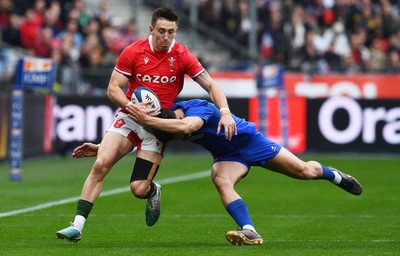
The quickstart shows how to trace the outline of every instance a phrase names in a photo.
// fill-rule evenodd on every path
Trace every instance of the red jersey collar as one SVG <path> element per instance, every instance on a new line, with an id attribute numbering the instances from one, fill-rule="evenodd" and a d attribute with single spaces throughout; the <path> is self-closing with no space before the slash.
<path id="1" fill-rule="evenodd" d="M 155 51 L 153 46 L 152 43 L 152 36 L 151 34 L 148 38 L 148 41 L 150 48 L 153 52 Z M 171 52 L 171 50 L 172 50 L 174 46 L 176 41 L 175 40 L 174 38 L 173 40 L 170 47 L 169 48 L 168 52 L 167 53 Z"/>

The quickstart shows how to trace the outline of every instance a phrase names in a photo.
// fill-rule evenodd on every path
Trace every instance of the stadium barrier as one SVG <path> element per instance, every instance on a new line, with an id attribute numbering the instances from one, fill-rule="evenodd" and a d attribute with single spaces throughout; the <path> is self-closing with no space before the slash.
<path id="1" fill-rule="evenodd" d="M 287 90 L 288 127 L 288 148 L 297 154 L 310 151 L 321 152 L 365 152 L 378 153 L 397 152 L 400 144 L 399 132 L 400 108 L 399 104 L 400 90 L 393 89 L 399 82 L 400 77 L 379 75 L 369 76 L 327 76 L 326 80 L 321 77 L 314 77 L 312 81 L 305 81 L 301 74 L 285 74 L 284 83 Z M 27 124 L 24 128 L 24 157 L 34 156 L 57 152 L 64 154 L 83 141 L 99 142 L 118 108 L 105 97 L 83 97 L 58 95 L 53 110 L 54 122 L 48 122 L 45 113 L 49 112 L 46 95 L 25 93 L 23 123 Z M 227 95 L 232 112 L 259 125 L 259 106 L 256 83 L 253 74 L 245 73 L 217 73 L 212 76 L 220 84 Z M 9 95 L 2 94 L 0 98 L 1 121 L 0 130 L 0 161 L 9 158 L 10 132 L 7 127 L 10 120 L 10 104 Z M 268 137 L 282 143 L 279 111 L 280 105 L 277 97 L 272 90 L 271 96 L 265 107 L 268 117 L 265 124 L 268 128 Z M 193 98 L 207 98 L 207 94 L 188 77 L 185 87 L 178 100 Z M 188 143 L 172 143 L 171 149 L 185 149 L 192 146 Z M 52 140 L 52 150 L 49 152 L 48 139 L 50 133 Z M 339 95 L 351 96 L 343 98 Z"/>

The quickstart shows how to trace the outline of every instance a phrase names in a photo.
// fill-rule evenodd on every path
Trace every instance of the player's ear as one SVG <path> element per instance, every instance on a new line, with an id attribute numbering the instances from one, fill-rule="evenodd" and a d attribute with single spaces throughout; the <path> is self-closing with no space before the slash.
<path id="1" fill-rule="evenodd" d="M 177 108 L 175 111 L 176 119 L 181 119 L 185 118 L 185 114 L 181 108 Z"/>
<path id="2" fill-rule="evenodd" d="M 153 26 L 150 25 L 149 28 L 150 33 L 152 33 L 154 29 Z"/>

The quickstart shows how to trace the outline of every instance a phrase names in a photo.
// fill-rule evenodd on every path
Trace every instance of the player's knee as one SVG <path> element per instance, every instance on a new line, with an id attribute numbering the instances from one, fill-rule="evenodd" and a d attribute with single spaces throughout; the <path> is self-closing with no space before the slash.
<path id="1" fill-rule="evenodd" d="M 132 194 L 136 197 L 141 199 L 145 198 L 148 192 L 149 188 L 149 182 L 145 180 L 135 180 L 137 181 L 133 181 L 130 183 L 130 187 Z"/>
<path id="2" fill-rule="evenodd" d="M 109 169 L 105 163 L 106 162 L 102 159 L 96 159 L 96 160 L 93 165 L 92 171 L 92 175 L 98 176 L 99 177 L 103 177 L 108 173 Z"/>
<path id="3" fill-rule="evenodd" d="M 230 179 L 226 176 L 222 176 L 217 174 L 214 178 L 213 181 L 213 182 L 217 188 L 219 190 L 227 186 L 232 186 Z"/>

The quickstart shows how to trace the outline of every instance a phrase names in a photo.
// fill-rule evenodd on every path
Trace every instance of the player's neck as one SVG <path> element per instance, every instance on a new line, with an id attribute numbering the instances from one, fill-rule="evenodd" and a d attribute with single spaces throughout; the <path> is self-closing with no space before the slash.
<path id="1" fill-rule="evenodd" d="M 154 51 L 157 53 L 161 54 L 165 54 L 168 53 L 168 50 L 159 50 L 155 47 L 154 46 Z"/>

